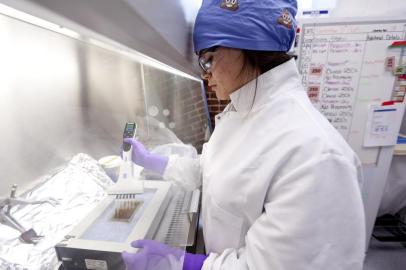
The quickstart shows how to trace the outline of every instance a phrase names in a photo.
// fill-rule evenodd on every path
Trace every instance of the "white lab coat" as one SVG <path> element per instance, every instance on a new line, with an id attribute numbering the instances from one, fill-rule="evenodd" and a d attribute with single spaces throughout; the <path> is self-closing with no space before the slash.
<path id="1" fill-rule="evenodd" d="M 216 119 L 216 127 L 209 142 L 205 144 L 200 159 L 196 160 L 174 156 L 170 157 L 164 178 L 180 182 L 192 188 L 202 185 L 202 211 L 203 227 L 206 249 L 209 255 L 202 269 L 303 270 L 362 269 L 365 243 L 365 224 L 359 184 L 362 180 L 360 161 L 341 136 L 311 104 L 301 84 L 295 63 L 293 59 L 261 75 L 258 79 L 254 104 L 255 80 L 231 94 L 231 103 Z"/>

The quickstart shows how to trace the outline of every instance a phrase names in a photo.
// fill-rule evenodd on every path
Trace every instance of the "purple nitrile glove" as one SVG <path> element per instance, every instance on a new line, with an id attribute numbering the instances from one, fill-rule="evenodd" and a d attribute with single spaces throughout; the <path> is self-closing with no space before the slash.
<path id="1" fill-rule="evenodd" d="M 201 270 L 203 264 L 207 257 L 206 255 L 200 254 L 185 253 L 184 259 L 183 266 L 182 270 Z"/>
<path id="2" fill-rule="evenodd" d="M 163 156 L 156 154 L 151 153 L 146 149 L 144 145 L 137 140 L 132 138 L 127 138 L 123 141 L 132 145 L 132 160 L 134 163 L 147 169 L 163 175 L 167 165 L 169 159 L 167 156 Z"/>
<path id="3" fill-rule="evenodd" d="M 154 240 L 138 240 L 132 242 L 130 246 L 137 248 L 142 248 L 142 250 L 135 254 L 124 251 L 122 254 L 123 261 L 125 262 L 127 270 L 201 270 L 203 263 L 206 258 L 205 255 L 186 253 L 183 250 L 171 247 Z"/>

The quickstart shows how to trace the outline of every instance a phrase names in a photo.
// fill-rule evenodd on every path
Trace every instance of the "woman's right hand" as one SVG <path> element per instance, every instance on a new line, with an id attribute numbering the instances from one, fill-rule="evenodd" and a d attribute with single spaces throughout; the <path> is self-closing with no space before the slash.
<path id="1" fill-rule="evenodd" d="M 150 153 L 145 147 L 142 143 L 135 139 L 131 138 L 124 138 L 124 142 L 132 145 L 132 160 L 134 163 L 147 169 L 163 175 L 167 165 L 169 159 L 167 156 L 163 156 L 156 154 Z"/>

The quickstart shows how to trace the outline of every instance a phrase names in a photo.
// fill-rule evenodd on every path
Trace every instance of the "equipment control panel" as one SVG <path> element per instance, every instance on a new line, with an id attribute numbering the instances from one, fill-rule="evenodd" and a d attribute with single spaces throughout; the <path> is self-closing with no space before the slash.
<path id="1" fill-rule="evenodd" d="M 137 127 L 136 123 L 131 122 L 127 122 L 125 126 L 124 132 L 123 135 L 123 139 L 130 138 L 135 138 L 136 134 L 136 131 Z M 124 142 L 123 146 L 123 150 L 126 152 L 128 152 L 131 148 L 131 144 L 127 143 Z"/>

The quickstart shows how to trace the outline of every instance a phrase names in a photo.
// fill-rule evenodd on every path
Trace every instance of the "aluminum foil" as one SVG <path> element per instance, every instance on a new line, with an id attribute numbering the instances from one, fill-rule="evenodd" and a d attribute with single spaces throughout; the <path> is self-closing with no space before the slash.
<path id="1" fill-rule="evenodd" d="M 98 165 L 96 160 L 85 154 L 77 154 L 67 165 L 52 175 L 45 176 L 41 184 L 21 197 L 36 200 L 43 200 L 49 198 L 57 199 L 58 204 L 54 205 L 49 204 L 35 205 L 30 205 L 12 208 L 11 214 L 27 229 L 33 228 L 38 234 L 44 236 L 42 240 L 36 244 L 29 244 L 23 243 L 19 240 L 20 232 L 10 227 L 0 224 L 0 270 L 50 270 L 57 269 L 59 263 L 55 254 L 54 246 L 64 238 L 71 230 L 78 223 L 103 199 L 107 196 L 105 189 L 113 183 L 100 166 Z"/>

